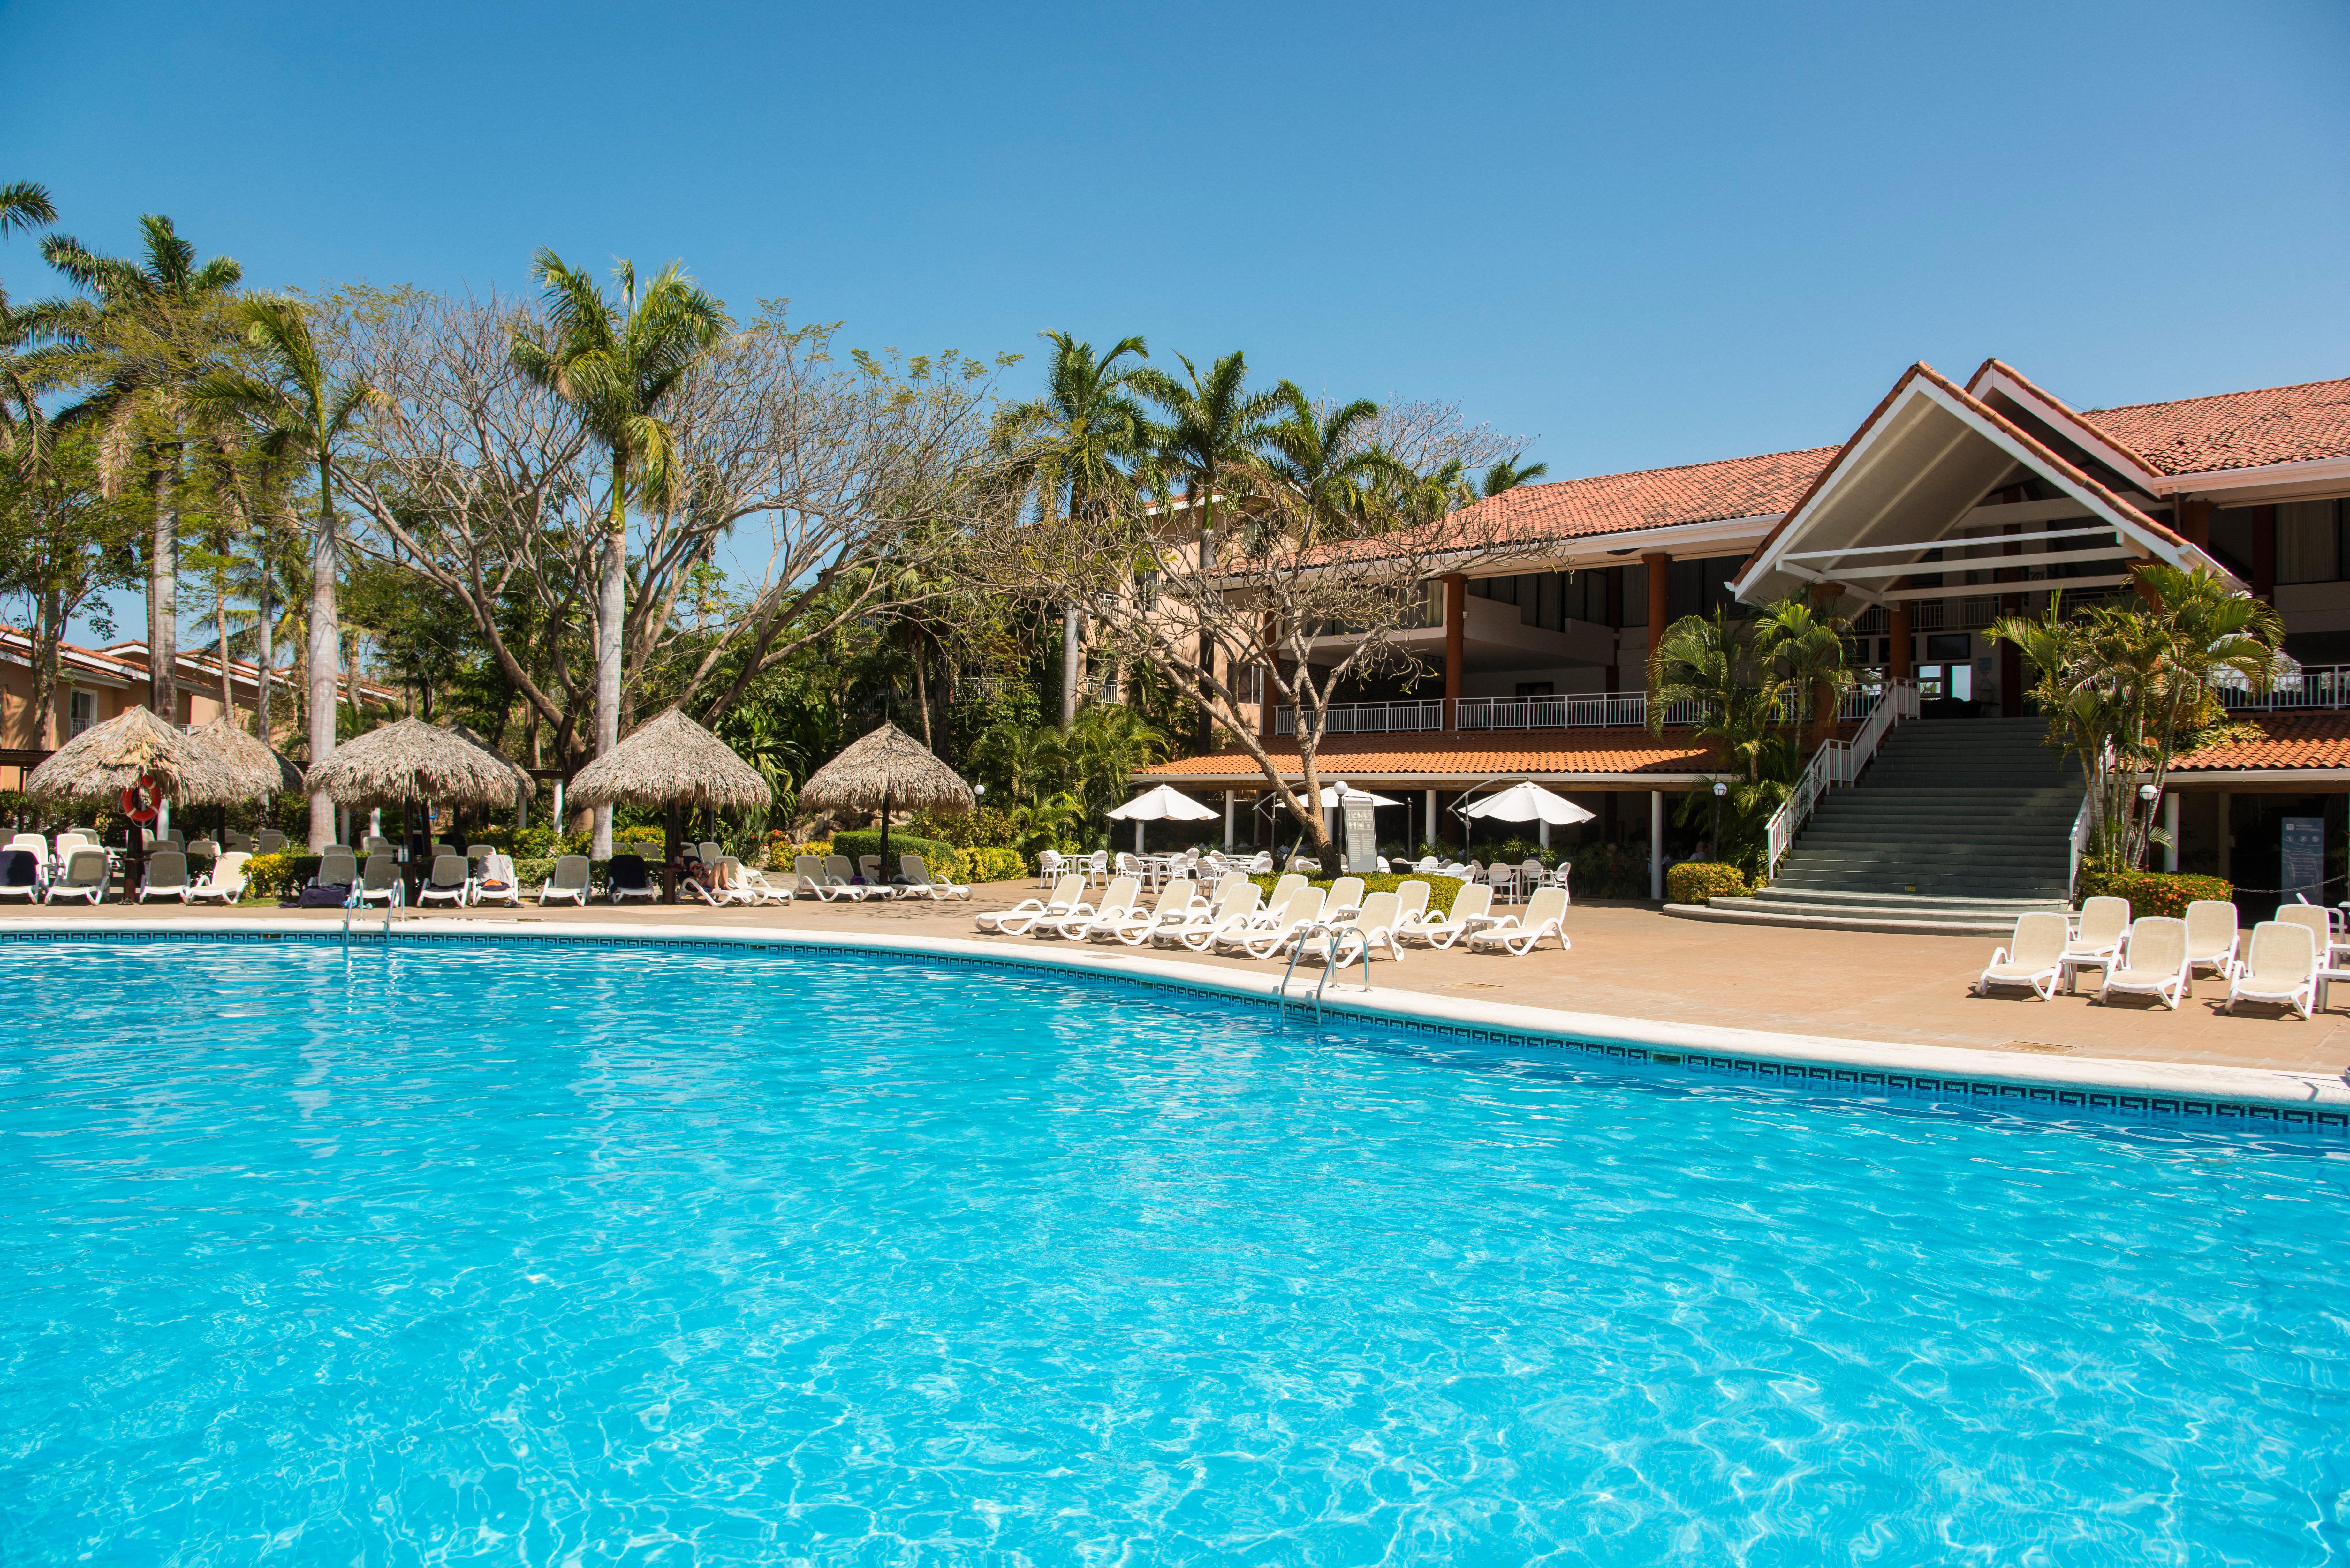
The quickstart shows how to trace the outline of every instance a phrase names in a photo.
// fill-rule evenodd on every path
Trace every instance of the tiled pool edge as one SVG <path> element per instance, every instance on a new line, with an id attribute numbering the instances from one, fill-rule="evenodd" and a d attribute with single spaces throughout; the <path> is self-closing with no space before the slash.
<path id="1" fill-rule="evenodd" d="M 1679 1067 L 1698 1075 L 1865 1093 L 1919 1094 L 1976 1104 L 2164 1115 L 2223 1126 L 2255 1121 L 2350 1132 L 2350 1081 L 2314 1074 L 2100 1058 L 2037 1058 L 1966 1048 L 1857 1041 L 1593 1014 L 1380 988 L 1325 995 L 1327 1013 L 1425 1034 L 1523 1048 L 1565 1049 L 1597 1057 Z M 780 929 L 713 931 L 708 927 L 647 924 L 565 926 L 529 932 L 473 921 L 427 919 L 401 923 L 398 939 L 492 946 L 606 945 L 744 950 L 791 948 L 914 956 L 978 966 L 1084 973 L 1266 1006 L 1280 1005 L 1278 975 L 1178 964 L 1125 950 L 1040 945 L 1033 950 L 948 937 Z M 258 919 L 116 920 L 14 920 L 0 928 L 0 942 L 188 940 L 342 942 L 340 926 Z M 382 941 L 380 926 L 353 931 L 353 946 L 375 948 Z M 1287 1005 L 1312 1007 L 1302 971 Z"/>

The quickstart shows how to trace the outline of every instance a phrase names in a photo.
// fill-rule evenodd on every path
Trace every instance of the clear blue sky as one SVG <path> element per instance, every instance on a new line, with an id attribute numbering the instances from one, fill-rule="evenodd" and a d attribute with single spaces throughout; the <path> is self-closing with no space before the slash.
<path id="1" fill-rule="evenodd" d="M 1030 353 L 1046 326 L 1203 356 L 1243 347 L 1255 371 L 1338 395 L 1440 397 L 1516 433 L 1561 476 L 1841 441 L 1914 358 L 1959 375 L 1997 352 L 2077 403 L 2132 401 L 2350 374 L 2350 5 L 2320 3 L 1554 5 L 754 6 L 163 5 L 0 5 L 0 177 L 46 181 L 71 233 L 108 249 L 128 246 L 135 213 L 167 212 L 206 253 L 227 251 L 263 286 L 352 280 L 518 288 L 536 245 L 577 259 L 680 257 L 723 297 L 788 296 L 801 316 L 845 321 L 851 344 Z M 21 237 L 0 253 L 0 276 L 23 298 L 47 277 Z"/>

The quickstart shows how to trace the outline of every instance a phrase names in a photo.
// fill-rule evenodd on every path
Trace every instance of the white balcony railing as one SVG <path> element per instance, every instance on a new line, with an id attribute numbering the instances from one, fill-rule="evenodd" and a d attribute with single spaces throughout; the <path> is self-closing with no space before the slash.
<path id="1" fill-rule="evenodd" d="M 1461 699 L 1458 703 L 1457 728 L 1462 732 L 1597 728 L 1642 728 L 1648 723 L 1648 699 L 1644 692 Z M 1445 728 L 1440 700 L 1366 703 L 1335 703 L 1330 706 L 1325 733 L 1433 732 Z M 1837 713 L 1839 722 L 1856 723 L 1866 720 L 1878 705 L 1876 688 L 1856 688 L 1842 695 Z M 1670 705 L 1663 718 L 1665 726 L 1688 726 L 1701 721 L 1703 711 L 1699 703 L 1683 701 Z M 1296 734 L 1296 710 L 1281 707 L 1275 712 L 1275 734 Z M 1779 722 L 1793 724 L 1803 704 L 1793 695 L 1782 706 Z"/>
<path id="2" fill-rule="evenodd" d="M 1324 734 L 1441 732 L 1444 726 L 1442 701 L 1429 701 L 1331 704 L 1326 711 Z M 1275 710 L 1275 732 L 1279 735 L 1295 735 L 1297 732 L 1297 711 L 1292 706 Z"/>
<path id="3" fill-rule="evenodd" d="M 2230 711 L 2246 712 L 2350 708 L 2350 665 L 2302 666 L 2296 674 L 2282 678 L 2262 693 L 2239 688 L 2223 688 L 2220 694 L 2222 704 Z"/>

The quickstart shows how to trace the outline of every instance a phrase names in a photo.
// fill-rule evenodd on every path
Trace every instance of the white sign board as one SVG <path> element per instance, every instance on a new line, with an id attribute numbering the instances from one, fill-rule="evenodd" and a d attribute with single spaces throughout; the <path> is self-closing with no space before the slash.
<path id="1" fill-rule="evenodd" d="M 1343 848 L 1349 868 L 1357 874 L 1367 873 L 1374 867 L 1377 856 L 1377 836 L 1373 805 L 1367 797 L 1351 794 L 1345 799 Z"/>

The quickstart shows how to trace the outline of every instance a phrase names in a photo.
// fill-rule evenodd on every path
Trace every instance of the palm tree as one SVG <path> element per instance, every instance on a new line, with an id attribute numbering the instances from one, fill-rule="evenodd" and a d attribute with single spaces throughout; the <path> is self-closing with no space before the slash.
<path id="1" fill-rule="evenodd" d="M 1204 571 L 1213 566 L 1219 492 L 1227 475 L 1250 462 L 1263 447 L 1283 401 L 1278 391 L 1248 391 L 1244 355 L 1236 350 L 1214 361 L 1204 376 L 1188 358 L 1177 356 L 1188 380 L 1180 381 L 1153 367 L 1138 373 L 1135 385 L 1159 404 L 1168 419 L 1156 431 L 1150 470 L 1167 490 L 1180 480 L 1198 527 L 1200 567 Z M 1197 744 L 1202 752 L 1211 744 L 1211 706 L 1204 690 L 1199 706 Z M 1212 633 L 1202 628 L 1199 658 L 1203 670 L 1211 669 L 1215 649 Z"/>
<path id="2" fill-rule="evenodd" d="M 551 333 L 516 332 L 511 357 L 523 374 L 568 403 L 609 454 L 609 504 L 597 608 L 596 746 L 599 756 L 618 743 L 623 670 L 628 505 L 631 494 L 656 507 L 669 504 L 679 484 L 673 434 L 661 411 L 693 365 L 721 339 L 730 324 L 721 303 L 693 286 L 674 261 L 640 287 L 633 264 L 622 261 L 615 268 L 619 297 L 608 298 L 587 272 L 567 265 L 549 248 L 536 255 L 533 272 L 543 286 Z M 610 855 L 611 807 L 596 808 L 594 854 Z"/>
<path id="3" fill-rule="evenodd" d="M 37 460 L 46 435 L 47 421 L 39 398 L 45 387 L 33 361 L 18 351 L 34 334 L 34 316 L 13 307 L 4 286 L 0 288 L 0 449 Z M 0 239 L 15 230 L 45 226 L 56 221 L 57 212 L 45 187 L 29 181 L 0 185 Z"/>
<path id="4" fill-rule="evenodd" d="M 226 333 L 222 314 L 241 283 L 241 266 L 226 256 L 198 264 L 195 250 L 162 214 L 141 217 L 142 254 L 137 259 L 100 255 L 68 235 L 51 235 L 43 242 L 43 258 L 83 291 L 87 299 L 43 310 L 38 324 L 87 356 L 99 389 L 59 419 L 96 421 L 108 431 L 107 449 L 126 458 L 108 474 L 117 483 L 134 461 L 143 465 L 153 518 L 148 564 L 148 639 L 151 709 L 176 722 L 178 483 L 186 437 L 186 392 L 191 383 L 207 370 Z"/>
<path id="5" fill-rule="evenodd" d="M 1378 405 L 1365 399 L 1326 411 L 1317 410 L 1301 389 L 1285 379 L 1276 386 L 1275 399 L 1286 416 L 1267 428 L 1263 438 L 1264 472 L 1295 496 L 1308 527 L 1340 520 L 1359 510 L 1364 485 L 1378 478 L 1400 472 L 1399 467 L 1367 437 L 1380 413 Z"/>
<path id="6" fill-rule="evenodd" d="M 1168 737 L 1128 706 L 1105 705 L 1087 710 L 1065 733 L 1066 754 L 1076 791 L 1090 811 L 1107 811 L 1124 798 L 1135 770 L 1164 759 L 1168 753 Z"/>
<path id="7" fill-rule="evenodd" d="M 1648 727 L 1661 732 L 1670 709 L 1685 703 L 1694 710 L 1692 730 L 1719 747 L 1725 770 L 1742 771 L 1749 783 L 1760 779 L 1773 722 L 1789 683 L 1754 656 L 1752 628 L 1730 616 L 1725 606 L 1710 617 L 1689 616 L 1669 625 L 1659 638 L 1649 661 Z"/>
<path id="8" fill-rule="evenodd" d="M 1067 775 L 1068 764 L 1064 729 L 1049 724 L 1026 725 L 1009 720 L 986 731 L 974 744 L 972 758 L 975 769 L 993 783 L 1005 800 L 1016 804 L 1033 804 L 1059 790 Z"/>
<path id="9" fill-rule="evenodd" d="M 1141 409 L 1128 390 L 1137 381 L 1149 351 L 1142 337 L 1128 337 L 1097 358 L 1092 346 L 1056 329 L 1041 334 L 1055 346 L 1044 395 L 1003 410 L 995 426 L 998 442 L 1021 453 L 1014 472 L 1034 492 L 1040 518 L 1049 524 L 1057 515 L 1083 515 L 1088 507 L 1132 484 L 1132 468 L 1146 456 L 1149 429 Z M 1079 692 L 1080 607 L 1073 602 L 1063 612 L 1062 723 L 1076 717 Z"/>
<path id="10" fill-rule="evenodd" d="M 1493 497 L 1548 474 L 1548 464 L 1539 462 L 1520 467 L 1516 465 L 1519 453 L 1513 453 L 1508 458 L 1497 462 L 1486 471 L 1479 489 L 1482 498 Z"/>
<path id="11" fill-rule="evenodd" d="M 1755 647 L 1759 657 L 1779 667 L 1797 696 L 1794 740 L 1797 754 L 1804 757 L 1807 725 L 1814 711 L 1823 729 L 1834 723 L 1834 699 L 1855 684 L 1855 674 L 1847 664 L 1846 638 L 1851 623 L 1841 618 L 1821 613 L 1804 598 L 1790 597 L 1765 607 L 1755 627 Z"/>
<path id="12" fill-rule="evenodd" d="M 318 511 L 312 539 L 307 678 L 309 757 L 313 765 L 333 753 L 338 736 L 337 686 L 340 644 L 337 596 L 340 554 L 331 484 L 336 444 L 351 430 L 371 394 L 364 382 L 333 379 L 301 304 L 289 298 L 264 296 L 242 302 L 234 314 L 260 363 L 261 372 L 217 369 L 195 382 L 190 392 L 195 403 L 244 421 L 254 432 L 256 450 L 266 459 L 315 465 Z M 310 836 L 314 850 L 335 841 L 334 804 L 324 793 L 311 795 Z"/>

